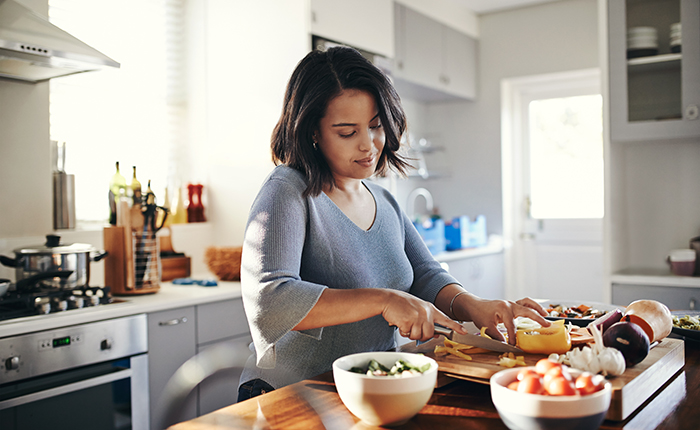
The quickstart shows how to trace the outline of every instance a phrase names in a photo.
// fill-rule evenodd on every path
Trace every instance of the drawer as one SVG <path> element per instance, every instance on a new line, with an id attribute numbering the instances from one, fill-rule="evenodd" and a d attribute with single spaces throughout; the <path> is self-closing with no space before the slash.
<path id="1" fill-rule="evenodd" d="M 250 333 L 241 298 L 220 302 L 211 303 L 197 306 L 197 344 L 201 345 L 206 343 Z"/>

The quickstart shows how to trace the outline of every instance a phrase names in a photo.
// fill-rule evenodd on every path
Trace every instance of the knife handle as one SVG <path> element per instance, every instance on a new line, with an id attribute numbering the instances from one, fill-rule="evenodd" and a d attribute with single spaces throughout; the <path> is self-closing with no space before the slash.
<path id="1" fill-rule="evenodd" d="M 448 338 L 451 338 L 453 331 L 451 329 L 437 325 L 436 326 L 435 324 L 434 329 L 435 334 L 443 335 Z"/>

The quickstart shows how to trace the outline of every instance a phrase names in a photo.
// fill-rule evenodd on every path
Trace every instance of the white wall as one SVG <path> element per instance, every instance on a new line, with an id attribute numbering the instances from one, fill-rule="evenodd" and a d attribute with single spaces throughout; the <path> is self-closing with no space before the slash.
<path id="1" fill-rule="evenodd" d="M 308 4 L 306 0 L 281 0 L 261 2 L 233 2 L 226 0 L 209 0 L 205 21 L 205 36 L 206 68 L 201 76 L 207 84 L 206 97 L 201 94 L 192 94 L 197 98 L 203 98 L 206 136 L 203 142 L 195 142 L 195 147 L 204 155 L 202 160 L 208 171 L 208 219 L 216 225 L 215 243 L 221 245 L 240 245 L 242 241 L 249 208 L 262 182 L 273 167 L 270 156 L 270 139 L 273 128 L 279 118 L 286 84 L 295 66 L 310 49 Z"/>

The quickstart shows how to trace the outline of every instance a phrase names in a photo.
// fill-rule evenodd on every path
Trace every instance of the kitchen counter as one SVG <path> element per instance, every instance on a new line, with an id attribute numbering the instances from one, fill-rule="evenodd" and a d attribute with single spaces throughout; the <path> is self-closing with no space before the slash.
<path id="1" fill-rule="evenodd" d="M 205 287 L 197 285 L 174 285 L 170 282 L 162 283 L 159 291 L 153 294 L 124 296 L 115 296 L 115 299 L 121 302 L 59 313 L 0 321 L 0 338 L 49 329 L 144 313 L 148 313 L 188 306 L 208 303 L 237 298 L 241 296 L 240 282 L 225 282 L 219 281 L 216 287 Z"/>
<path id="2" fill-rule="evenodd" d="M 360 423 L 343 405 L 336 391 L 331 371 L 324 374 L 221 409 L 193 420 L 173 425 L 170 430 L 213 430 L 255 428 L 349 429 L 354 428 L 374 428 Z M 696 430 L 700 420 L 700 410 L 697 406 L 697 400 L 700 396 L 700 343 L 687 339 L 685 347 L 685 366 L 651 399 L 625 421 L 615 422 L 606 420 L 600 428 L 604 429 L 651 429 Z M 491 401 L 489 385 L 463 380 L 456 380 L 435 390 L 427 405 L 412 420 L 396 429 L 426 429 L 449 428 L 491 429 L 506 429 Z"/>
<path id="3" fill-rule="evenodd" d="M 490 235 L 487 244 L 481 247 L 467 248 L 451 251 L 447 251 L 436 254 L 434 257 L 438 262 L 449 262 L 464 259 L 472 258 L 480 256 L 501 253 L 504 249 L 504 241 L 502 237 L 497 235 Z"/>

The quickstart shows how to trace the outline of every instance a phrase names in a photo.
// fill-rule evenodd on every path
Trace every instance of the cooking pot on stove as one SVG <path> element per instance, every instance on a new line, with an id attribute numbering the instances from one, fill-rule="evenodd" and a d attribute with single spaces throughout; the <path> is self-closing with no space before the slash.
<path id="1" fill-rule="evenodd" d="M 72 271 L 71 275 L 67 277 L 52 277 L 41 281 L 44 288 L 71 289 L 83 287 L 89 284 L 90 274 L 90 268 L 89 263 L 99 261 L 106 256 L 108 252 L 98 250 L 91 245 L 78 243 L 70 244 L 62 244 L 58 235 L 47 235 L 45 245 L 22 247 L 14 250 L 15 259 L 0 255 L 0 263 L 6 266 L 16 268 L 16 280 L 18 284 L 23 280 L 47 272 Z"/>

